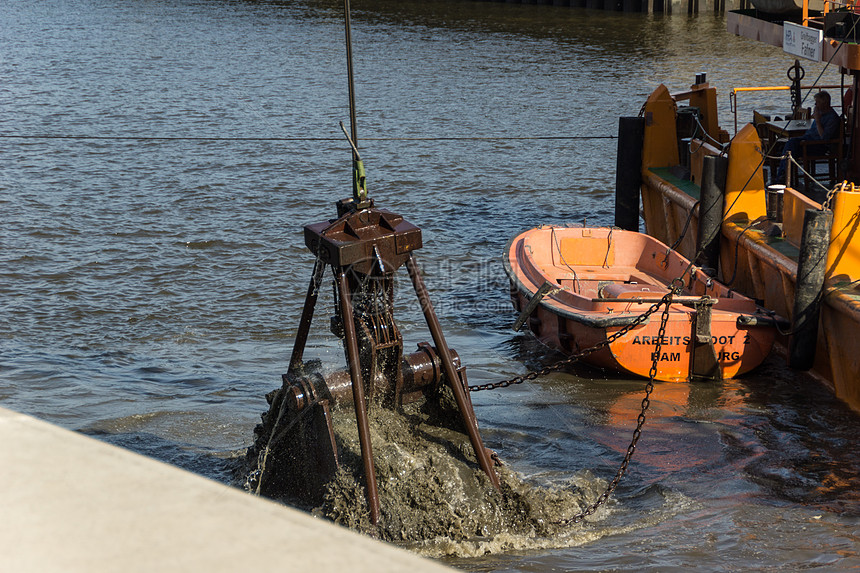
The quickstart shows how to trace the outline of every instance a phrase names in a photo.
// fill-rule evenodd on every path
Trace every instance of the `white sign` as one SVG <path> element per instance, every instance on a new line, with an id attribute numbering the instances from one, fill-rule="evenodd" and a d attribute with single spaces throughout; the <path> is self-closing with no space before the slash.
<path id="1" fill-rule="evenodd" d="M 821 61 L 823 31 L 814 29 L 789 22 L 784 22 L 783 27 L 783 48 L 785 52 L 800 57 L 816 61 Z"/>

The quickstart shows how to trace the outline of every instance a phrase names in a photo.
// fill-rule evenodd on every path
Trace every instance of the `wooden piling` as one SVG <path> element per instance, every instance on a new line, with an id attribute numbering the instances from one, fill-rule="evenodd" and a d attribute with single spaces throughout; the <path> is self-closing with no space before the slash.
<path id="1" fill-rule="evenodd" d="M 625 230 L 639 232 L 639 209 L 641 181 L 641 161 L 645 122 L 644 118 L 638 117 L 619 117 L 616 171 L 615 225 Z"/>
<path id="2" fill-rule="evenodd" d="M 707 156 L 703 158 L 702 179 L 699 207 L 699 220 L 696 243 L 696 255 L 695 263 L 699 266 L 717 271 L 720 255 L 720 235 L 725 199 L 725 190 L 728 166 L 728 158 L 723 156 Z"/>
<path id="3" fill-rule="evenodd" d="M 789 367 L 800 370 L 809 370 L 813 365 L 816 352 L 820 305 L 826 270 L 826 261 L 834 212 L 827 210 L 810 209 L 805 211 L 798 263 L 795 290 L 795 298 L 792 316 L 792 333 L 789 344 Z"/>

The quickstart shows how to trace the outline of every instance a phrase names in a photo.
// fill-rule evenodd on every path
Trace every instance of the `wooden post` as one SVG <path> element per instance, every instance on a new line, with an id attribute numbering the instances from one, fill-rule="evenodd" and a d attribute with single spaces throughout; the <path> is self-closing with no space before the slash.
<path id="1" fill-rule="evenodd" d="M 641 178 L 642 150 L 644 135 L 645 119 L 638 117 L 620 117 L 619 123 L 617 153 L 616 180 L 615 225 L 623 229 L 638 232 L 639 228 L 639 211 Z"/>
<path id="2" fill-rule="evenodd" d="M 820 305 L 826 270 L 826 262 L 833 217 L 832 211 L 828 210 L 809 209 L 805 212 L 798 263 L 795 290 L 795 298 L 792 316 L 792 334 L 789 344 L 789 367 L 800 370 L 808 370 L 813 366 L 816 352 Z"/>
<path id="3" fill-rule="evenodd" d="M 699 220 L 696 243 L 696 255 L 695 263 L 699 266 L 717 270 L 719 265 L 720 247 L 720 235 L 725 199 L 725 189 L 728 166 L 728 158 L 721 156 L 706 156 L 703 160 L 701 192 L 699 206 Z"/>

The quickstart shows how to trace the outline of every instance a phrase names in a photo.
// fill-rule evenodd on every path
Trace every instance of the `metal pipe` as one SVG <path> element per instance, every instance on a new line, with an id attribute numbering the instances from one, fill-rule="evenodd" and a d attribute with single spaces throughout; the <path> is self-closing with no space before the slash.
<path id="1" fill-rule="evenodd" d="M 406 263 L 409 275 L 420 304 L 447 378 L 454 393 L 457 404 L 480 467 L 487 474 L 495 488 L 499 490 L 500 484 L 489 455 L 484 445 L 478 429 L 477 423 L 471 403 L 454 366 L 452 358 L 437 317 L 435 313 L 426 288 L 420 275 L 413 253 L 410 253 Z"/>
<path id="2" fill-rule="evenodd" d="M 357 149 L 358 143 L 356 121 L 355 101 L 353 71 L 351 40 L 351 21 L 349 0 L 344 0 L 345 28 L 345 36 L 347 59 L 348 82 L 349 94 L 350 124 L 351 136 L 352 140 L 351 142 Z M 358 157 L 353 158 L 358 161 Z"/>
<path id="3" fill-rule="evenodd" d="M 353 405 L 352 381 L 349 369 L 336 371 L 323 375 L 317 372 L 308 374 L 304 377 L 297 377 L 291 382 L 288 397 L 294 405 L 294 410 L 301 411 L 314 400 L 308 390 L 309 386 L 319 395 L 329 399 L 334 407 Z M 436 349 L 423 342 L 418 351 L 405 356 L 401 364 L 401 371 L 404 381 L 402 392 L 404 402 L 429 388 L 441 384 L 443 368 Z M 449 349 L 456 370 L 460 368 L 460 358 L 455 349 Z"/>
<path id="4" fill-rule="evenodd" d="M 374 525 L 378 523 L 380 510 L 378 491 L 377 487 L 366 403 L 364 393 L 363 381 L 361 376 L 359 351 L 352 311 L 351 297 L 345 271 L 341 267 L 337 272 L 337 278 L 340 290 L 341 316 L 344 330 L 348 364 L 352 383 L 353 399 L 365 476 L 367 502 L 369 507 L 371 520 Z"/>
<path id="5" fill-rule="evenodd" d="M 643 297 L 639 297 L 635 298 L 592 298 L 590 302 L 635 303 L 652 303 L 663 302 L 664 298 L 651 297 L 647 298 Z M 718 302 L 718 299 L 708 297 L 696 296 L 674 296 L 672 299 L 672 303 L 689 304 L 700 302 L 709 302 L 714 303 Z"/>

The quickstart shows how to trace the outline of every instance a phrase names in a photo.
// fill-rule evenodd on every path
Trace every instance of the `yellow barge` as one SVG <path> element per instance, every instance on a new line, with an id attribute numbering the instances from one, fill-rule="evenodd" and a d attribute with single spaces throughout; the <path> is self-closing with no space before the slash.
<path id="1" fill-rule="evenodd" d="M 845 26 L 826 28 L 835 18 L 804 16 L 799 23 L 821 36 L 820 59 L 837 62 L 850 89 L 843 90 L 842 140 L 827 152 L 839 155 L 820 162 L 837 166 L 839 176 L 819 184 L 815 182 L 815 165 L 800 162 L 789 174 L 788 185 L 766 185 L 766 178 L 775 165 L 775 151 L 761 117 L 739 129 L 733 138 L 718 124 L 717 93 L 701 74 L 689 89 L 673 93 L 662 84 L 653 91 L 640 112 L 641 164 L 640 190 L 645 231 L 692 260 L 701 259 L 703 249 L 701 228 L 707 202 L 700 196 L 709 174 L 705 166 L 711 156 L 721 158 L 721 217 L 717 222 L 716 278 L 792 322 L 792 331 L 784 332 L 778 343 L 792 362 L 792 352 L 808 352 L 808 365 L 799 365 L 830 386 L 839 398 L 860 412 L 860 188 L 853 184 L 860 180 L 860 143 L 852 134 L 859 133 L 860 114 L 854 113 L 860 90 L 860 45 L 849 38 L 833 38 L 826 34 L 845 34 Z M 727 19 L 730 32 L 780 46 L 789 21 L 772 21 L 748 12 L 732 12 Z M 809 269 L 803 256 L 816 258 L 823 271 L 823 282 L 813 294 L 817 335 L 808 340 L 795 339 L 808 312 L 797 308 Z M 816 255 L 804 250 L 804 219 L 823 212 L 833 221 L 821 242 L 824 250 Z M 860 29 L 853 11 L 842 18 Z M 623 144 L 619 143 L 619 181 L 621 177 Z M 688 125 L 694 126 L 689 137 L 683 137 Z M 809 191 L 810 184 L 820 192 Z"/>

